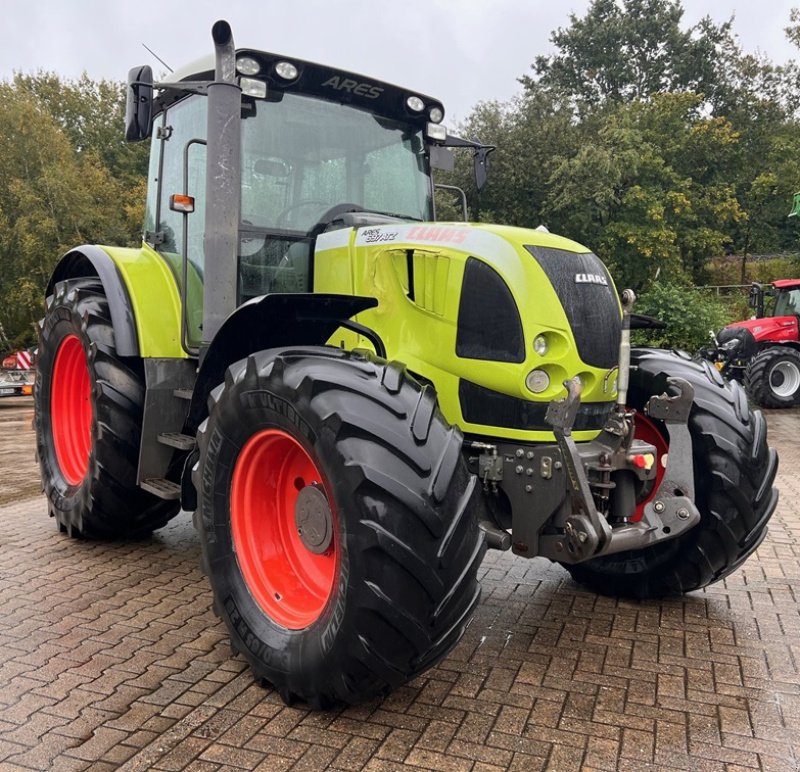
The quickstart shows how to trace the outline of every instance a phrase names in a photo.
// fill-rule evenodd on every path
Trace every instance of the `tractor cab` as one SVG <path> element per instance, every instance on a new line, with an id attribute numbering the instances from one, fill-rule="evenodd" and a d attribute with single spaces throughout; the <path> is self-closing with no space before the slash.
<path id="1" fill-rule="evenodd" d="M 751 287 L 749 297 L 749 306 L 755 310 L 755 318 L 796 316 L 800 314 L 800 279 L 781 279 L 767 285 L 754 282 Z"/>
<path id="2" fill-rule="evenodd" d="M 327 229 L 406 221 L 430 222 L 435 219 L 432 167 L 448 167 L 449 146 L 472 148 L 478 185 L 485 181 L 486 156 L 492 148 L 446 135 L 443 106 L 438 100 L 370 78 L 294 58 L 248 49 L 237 50 L 219 28 L 218 55 L 179 71 L 171 82 L 154 84 L 150 67 L 133 68 L 129 80 L 126 136 L 131 140 L 152 139 L 144 241 L 168 261 L 181 287 L 184 315 L 184 349 L 196 354 L 203 340 L 209 341 L 223 319 L 235 306 L 268 293 L 310 292 L 313 288 L 313 249 L 316 238 Z M 208 195 L 226 206 L 204 206 Z M 203 289 L 212 280 L 213 298 Z M 222 194 L 238 188 L 238 195 Z"/>

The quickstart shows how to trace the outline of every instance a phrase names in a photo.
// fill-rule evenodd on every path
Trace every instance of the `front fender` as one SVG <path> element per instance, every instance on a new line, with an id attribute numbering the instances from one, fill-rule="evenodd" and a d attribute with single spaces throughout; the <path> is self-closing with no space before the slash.
<path id="1" fill-rule="evenodd" d="M 377 305 L 378 301 L 371 297 L 310 293 L 275 293 L 252 299 L 235 310 L 226 320 L 202 357 L 192 397 L 186 431 L 194 433 L 208 414 L 207 402 L 210 391 L 222 382 L 226 370 L 229 365 L 257 351 L 284 346 L 324 344 L 343 323 L 353 316 Z"/>

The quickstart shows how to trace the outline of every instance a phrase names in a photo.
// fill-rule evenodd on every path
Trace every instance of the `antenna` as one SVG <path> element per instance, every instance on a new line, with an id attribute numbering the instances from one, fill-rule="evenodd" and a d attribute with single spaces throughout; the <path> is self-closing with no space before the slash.
<path id="1" fill-rule="evenodd" d="M 175 71 L 150 48 L 142 42 L 141 45 L 156 59 L 171 73 Z"/>

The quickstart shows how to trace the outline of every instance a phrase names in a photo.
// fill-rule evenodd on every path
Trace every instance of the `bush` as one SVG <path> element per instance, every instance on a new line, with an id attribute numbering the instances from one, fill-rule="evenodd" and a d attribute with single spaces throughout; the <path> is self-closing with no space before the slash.
<path id="1" fill-rule="evenodd" d="M 800 255 L 777 255 L 772 257 L 752 256 L 747 259 L 744 283 L 748 284 L 753 281 L 768 283 L 776 279 L 793 278 L 800 273 Z M 703 270 L 702 281 L 709 285 L 736 285 L 742 283 L 741 268 L 741 256 L 726 256 L 713 259 L 707 263 Z"/>
<path id="2" fill-rule="evenodd" d="M 654 284 L 638 298 L 633 312 L 654 316 L 667 324 L 666 329 L 660 330 L 636 331 L 633 336 L 635 345 L 682 349 L 693 353 L 709 343 L 709 330 L 716 332 L 732 320 L 724 302 L 711 292 L 665 282 Z"/>

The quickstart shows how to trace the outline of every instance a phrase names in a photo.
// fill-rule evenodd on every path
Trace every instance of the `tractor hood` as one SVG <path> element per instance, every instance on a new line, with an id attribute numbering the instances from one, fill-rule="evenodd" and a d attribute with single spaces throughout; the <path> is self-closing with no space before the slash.
<path id="1" fill-rule="evenodd" d="M 725 330 L 733 330 L 738 328 L 747 330 L 757 342 L 768 341 L 798 341 L 798 319 L 794 316 L 780 316 L 778 317 L 767 317 L 738 321 L 726 326 Z"/>
<path id="2" fill-rule="evenodd" d="M 581 384 L 581 403 L 574 428 L 580 439 L 590 439 L 601 429 L 616 394 L 616 375 L 623 315 L 612 278 L 600 259 L 580 244 L 550 233 L 506 226 L 452 222 L 397 222 L 335 229 L 321 234 L 316 241 L 314 264 L 314 291 L 376 297 L 379 305 L 358 315 L 357 321 L 375 331 L 384 343 L 388 358 L 399 358 L 416 376 L 435 385 L 443 414 L 467 433 L 530 441 L 553 441 L 546 414 L 550 404 L 566 395 L 565 381 L 578 376 Z M 364 345 L 338 332 L 333 342 L 346 348 Z M 340 220 L 350 226 L 349 214 Z"/>

